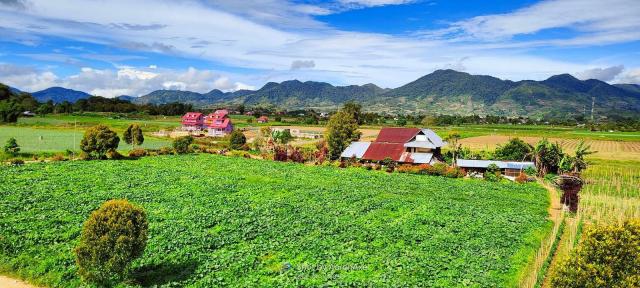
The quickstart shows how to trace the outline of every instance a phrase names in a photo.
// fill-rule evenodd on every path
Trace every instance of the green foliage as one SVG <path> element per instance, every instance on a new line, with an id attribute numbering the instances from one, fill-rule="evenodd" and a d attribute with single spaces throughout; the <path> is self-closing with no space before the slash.
<path id="1" fill-rule="evenodd" d="M 142 130 L 138 124 L 132 124 L 128 126 L 123 135 L 123 137 L 126 143 L 134 146 L 138 145 L 142 145 L 144 142 L 144 136 Z"/>
<path id="2" fill-rule="evenodd" d="M 533 147 L 529 144 L 525 142 L 518 138 L 512 138 L 504 145 L 500 145 L 495 149 L 494 156 L 496 160 L 526 161 L 532 160 L 533 154 Z"/>
<path id="3" fill-rule="evenodd" d="M 602 226 L 587 230 L 576 250 L 556 268 L 551 281 L 553 287 L 562 288 L 582 287 L 586 288 L 607 287 L 615 288 L 640 287 L 640 219 L 626 221 L 621 225 Z"/>
<path id="4" fill-rule="evenodd" d="M 494 182 L 501 180 L 502 178 L 501 174 L 500 169 L 497 165 L 492 163 L 493 164 L 488 165 L 488 166 L 483 176 L 485 180 L 489 181 Z"/>
<path id="5" fill-rule="evenodd" d="M 534 161 L 536 165 L 536 169 L 538 172 L 538 176 L 543 177 L 548 173 L 552 173 L 557 174 L 558 172 L 560 163 L 565 154 L 564 153 L 559 143 L 553 143 L 549 142 L 546 138 L 541 139 L 533 149 Z"/>
<path id="6" fill-rule="evenodd" d="M 243 148 L 243 147 L 246 143 L 246 138 L 244 134 L 240 131 L 236 129 L 230 134 L 230 148 L 234 150 L 239 150 Z"/>
<path id="7" fill-rule="evenodd" d="M 15 156 L 20 151 L 20 147 L 18 144 L 16 139 L 12 137 L 6 141 L 6 142 L 3 148 L 4 152 L 11 155 Z"/>
<path id="8" fill-rule="evenodd" d="M 533 167 L 530 166 L 524 169 L 524 173 L 529 176 L 535 176 L 537 173 L 536 169 Z"/>
<path id="9" fill-rule="evenodd" d="M 273 131 L 271 134 L 271 136 L 276 143 L 285 144 L 286 144 L 292 140 L 293 140 L 293 137 L 288 129 L 284 129 L 286 130 L 278 131 Z"/>
<path id="10" fill-rule="evenodd" d="M 130 203 L 126 200 L 111 200 L 106 202 L 97 210 L 92 213 L 83 226 L 80 242 L 75 250 L 77 264 L 79 268 L 78 273 L 84 281 L 104 286 L 111 286 L 127 276 L 131 262 L 142 255 L 146 247 L 148 230 L 147 216 L 143 209 Z"/>
<path id="11" fill-rule="evenodd" d="M 176 152 L 176 153 L 181 154 L 188 153 L 190 148 L 189 146 L 193 143 L 194 139 L 192 136 L 184 136 L 186 137 L 181 137 L 174 139 L 173 144 L 172 142 L 173 148 Z"/>
<path id="12" fill-rule="evenodd" d="M 37 101 L 28 93 L 16 93 L 12 91 L 9 87 L 1 83 L 0 84 L 0 123 L 6 122 L 4 123 L 16 122 L 21 113 L 27 110 L 35 111 L 38 105 Z"/>
<path id="13" fill-rule="evenodd" d="M 361 133 L 358 129 L 358 123 L 349 112 L 340 111 L 330 117 L 327 125 L 326 136 L 327 147 L 328 147 L 330 159 L 337 159 L 344 150 L 353 141 L 357 141 L 360 137 Z"/>
<path id="14" fill-rule="evenodd" d="M 80 144 L 80 147 L 82 151 L 88 154 L 90 158 L 99 159 L 104 158 L 108 151 L 115 151 L 118 147 L 120 139 L 114 131 L 110 130 L 107 126 L 101 124 L 86 130 Z"/>
<path id="15" fill-rule="evenodd" d="M 50 287 L 82 287 L 71 247 L 76 245 L 86 216 L 107 199 L 126 199 L 147 208 L 149 225 L 149 240 L 143 256 L 132 263 L 129 280 L 121 286 L 167 287 L 314 287 L 332 283 L 336 286 L 371 287 L 510 287 L 541 243 L 535 237 L 548 226 L 547 209 L 549 202 L 546 191 L 537 185 L 519 185 L 512 183 L 492 183 L 397 173 L 390 174 L 360 169 L 341 169 L 204 154 L 140 158 L 136 161 L 73 161 L 33 164 L 0 170 L 0 190 L 5 200 L 0 211 L 0 268 Z M 285 264 L 291 265 L 288 271 L 280 271 Z"/>

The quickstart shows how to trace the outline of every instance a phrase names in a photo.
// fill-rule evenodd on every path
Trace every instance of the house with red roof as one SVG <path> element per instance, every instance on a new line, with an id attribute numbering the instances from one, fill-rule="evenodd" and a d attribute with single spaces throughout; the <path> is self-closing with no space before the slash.
<path id="1" fill-rule="evenodd" d="M 350 158 L 354 157 L 361 160 L 377 162 L 388 158 L 400 163 L 431 164 L 442 161 L 441 151 L 441 147 L 447 144 L 436 133 L 429 129 L 411 128 L 404 128 L 384 127 L 380 132 L 374 142 L 354 142 L 349 145 L 340 156 L 343 158 Z"/>
<path id="2" fill-rule="evenodd" d="M 259 123 L 267 123 L 269 120 L 267 116 L 262 116 L 258 118 L 257 121 Z"/>
<path id="3" fill-rule="evenodd" d="M 223 110 L 218 110 L 204 117 L 204 125 L 208 131 L 207 135 L 214 137 L 220 137 L 229 134 L 233 131 L 233 125 L 229 116 L 229 112 L 225 109 L 221 109 Z"/>
<path id="4" fill-rule="evenodd" d="M 198 131 L 204 129 L 204 117 L 202 113 L 198 112 L 189 112 L 184 115 L 181 118 L 182 130 L 187 131 Z"/>

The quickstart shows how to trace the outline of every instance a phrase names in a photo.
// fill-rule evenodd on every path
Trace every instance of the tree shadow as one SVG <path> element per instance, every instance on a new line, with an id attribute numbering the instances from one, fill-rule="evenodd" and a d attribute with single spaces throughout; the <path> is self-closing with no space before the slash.
<path id="1" fill-rule="evenodd" d="M 142 286 L 158 286 L 172 282 L 177 282 L 185 280 L 191 276 L 195 271 L 197 267 L 197 262 L 191 260 L 179 263 L 163 263 L 143 266 L 135 269 L 132 273 L 132 281 Z"/>

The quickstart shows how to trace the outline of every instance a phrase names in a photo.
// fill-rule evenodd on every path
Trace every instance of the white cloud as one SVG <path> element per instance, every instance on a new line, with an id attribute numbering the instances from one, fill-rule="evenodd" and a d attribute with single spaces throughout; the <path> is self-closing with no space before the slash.
<path id="1" fill-rule="evenodd" d="M 414 2 L 416 2 L 416 0 L 339 0 L 340 3 L 349 5 L 347 4 L 357 5 L 365 7 L 371 7 L 389 5 L 397 5 L 406 4 Z"/>
<path id="2" fill-rule="evenodd" d="M 607 1 L 595 0 L 547 0 L 510 13 L 478 16 L 454 23 L 447 32 L 460 32 L 473 38 L 487 40 L 498 40 L 512 37 L 516 35 L 531 34 L 547 29 L 558 28 L 570 28 L 578 32 L 589 33 L 596 35 L 637 31 L 640 26 L 640 1 L 632 0 L 611 0 Z M 634 37 L 638 37 L 636 32 Z"/>
<path id="3" fill-rule="evenodd" d="M 636 84 L 640 85 L 640 68 L 636 68 L 638 69 L 631 69 L 626 71 L 620 75 L 619 75 L 615 81 L 615 82 L 625 84 Z"/>
<path id="4" fill-rule="evenodd" d="M 62 79 L 78 86 L 85 86 L 73 79 L 85 79 L 98 87 L 86 87 L 85 92 L 97 89 L 128 89 L 134 95 L 162 88 L 164 82 L 179 82 L 184 89 L 201 92 L 215 88 L 231 90 L 248 85 L 260 86 L 267 81 L 280 81 L 295 78 L 303 80 L 329 81 L 335 84 L 362 84 L 371 82 L 387 87 L 396 87 L 439 68 L 465 69 L 469 73 L 493 75 L 514 80 L 545 78 L 554 74 L 579 72 L 595 67 L 589 63 L 581 64 L 529 55 L 528 46 L 599 45 L 640 39 L 640 29 L 630 29 L 640 27 L 639 0 L 615 0 L 611 2 L 586 0 L 545 1 L 510 13 L 480 16 L 454 23 L 445 30 L 427 31 L 419 36 L 397 36 L 336 30 L 314 19 L 314 15 L 332 13 L 347 6 L 371 6 L 410 3 L 402 0 L 340 0 L 331 5 L 300 4 L 285 0 L 265 0 L 247 1 L 225 0 L 210 1 L 188 0 L 177 1 L 149 0 L 130 1 L 120 0 L 102 1 L 68 0 L 51 1 L 32 0 L 26 10 L 0 7 L 0 24 L 2 35 L 9 35 L 9 41 L 42 41 L 42 35 L 53 36 L 124 48 L 216 62 L 226 66 L 246 69 L 244 76 L 190 68 L 182 71 L 173 71 L 157 68 L 136 68 L 132 71 L 108 70 L 82 71 L 76 76 Z M 581 33 L 572 39 L 546 39 L 524 42 L 509 40 L 513 35 L 530 34 L 550 28 L 571 28 Z M 87 66 L 80 54 L 77 67 Z M 597 63 L 604 67 L 620 63 Z M 147 13 L 152 6 L 154 13 Z"/>
<path id="5" fill-rule="evenodd" d="M 0 82 L 24 91 L 33 92 L 45 89 L 54 86 L 59 86 L 87 92 L 93 95 L 108 97 L 114 97 L 122 95 L 139 96 L 147 94 L 155 90 L 163 89 L 186 90 L 203 93 L 207 92 L 213 89 L 219 89 L 225 91 L 233 91 L 241 89 L 252 89 L 256 88 L 240 81 L 231 81 L 229 76 L 216 71 L 191 68 L 183 70 L 154 69 L 153 73 L 144 68 L 122 67 L 117 70 L 106 69 L 102 70 L 84 67 L 76 74 L 65 77 L 59 77 L 49 71 L 41 71 L 28 67 L 5 64 L 0 64 Z"/>
<path id="6" fill-rule="evenodd" d="M 610 81 L 616 78 L 624 69 L 624 65 L 616 65 L 618 66 L 613 66 L 605 68 L 595 68 L 589 69 L 576 73 L 577 78 L 586 80 L 587 79 L 595 79 L 603 81 Z"/>

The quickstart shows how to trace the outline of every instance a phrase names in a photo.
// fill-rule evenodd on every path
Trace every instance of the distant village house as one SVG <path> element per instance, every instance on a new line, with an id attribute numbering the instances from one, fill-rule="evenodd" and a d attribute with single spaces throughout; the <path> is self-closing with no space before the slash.
<path id="1" fill-rule="evenodd" d="M 268 123 L 269 120 L 267 116 L 262 116 L 258 118 L 257 121 L 259 123 Z"/>
<path id="2" fill-rule="evenodd" d="M 182 130 L 192 133 L 207 130 L 207 135 L 215 137 L 223 136 L 229 134 L 233 131 L 233 125 L 229 116 L 228 110 L 222 109 L 224 110 L 218 110 L 206 116 L 199 112 L 189 112 L 182 116 Z"/>

